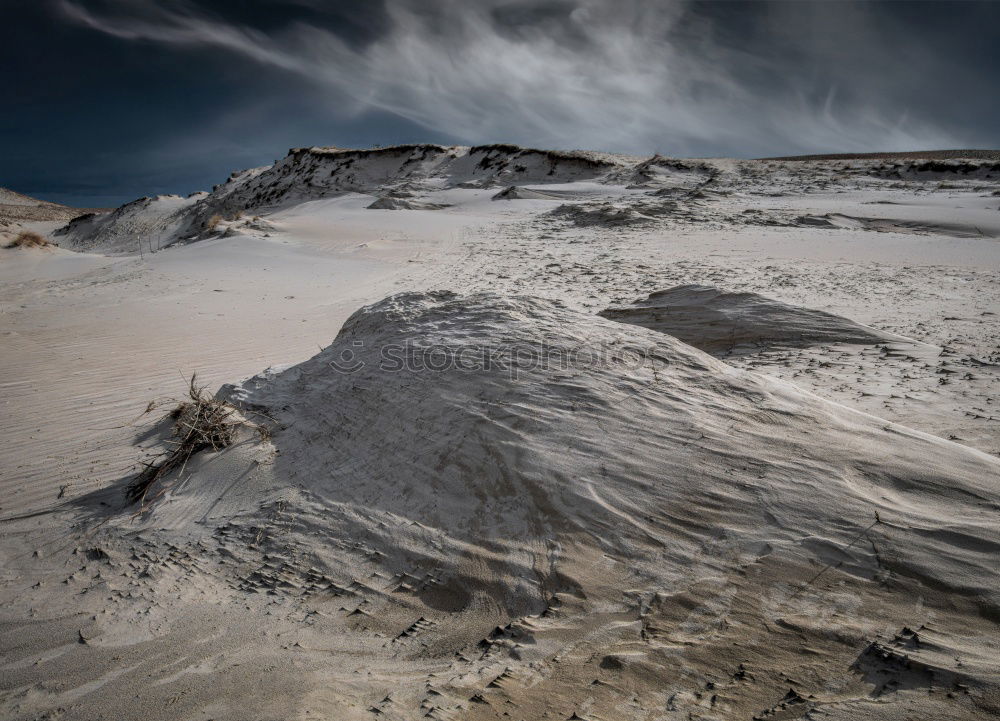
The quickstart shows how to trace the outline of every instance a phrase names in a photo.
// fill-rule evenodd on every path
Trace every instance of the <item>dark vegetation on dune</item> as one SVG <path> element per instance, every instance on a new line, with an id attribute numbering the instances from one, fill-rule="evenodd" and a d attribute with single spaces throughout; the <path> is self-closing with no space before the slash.
<path id="1" fill-rule="evenodd" d="M 886 159 L 921 159 L 938 160 L 961 159 L 1000 160 L 1000 150 L 978 149 L 955 149 L 951 150 L 937 150 L 890 152 L 850 153 L 817 154 L 809 155 L 768 157 L 761 160 L 799 161 L 869 159 L 873 160 Z"/>
<path id="2" fill-rule="evenodd" d="M 236 440 L 241 427 L 247 427 L 256 431 L 262 441 L 270 435 L 265 427 L 249 421 L 232 405 L 207 394 L 204 387 L 196 385 L 196 376 L 192 375 L 189 383 L 188 398 L 178 402 L 165 418 L 173 422 L 171 437 L 166 443 L 168 447 L 158 459 L 144 464 L 144 468 L 128 485 L 125 491 L 126 499 L 131 503 L 143 503 L 154 500 L 166 488 L 161 488 L 153 497 L 148 496 L 155 485 L 174 471 L 183 469 L 192 456 L 204 450 L 219 451 L 233 444 Z M 151 401 L 145 412 L 151 412 L 157 405 Z"/>
<path id="3" fill-rule="evenodd" d="M 32 231 L 22 231 L 6 246 L 9 248 L 24 248 L 45 247 L 51 245 L 49 241 L 39 234 Z"/>

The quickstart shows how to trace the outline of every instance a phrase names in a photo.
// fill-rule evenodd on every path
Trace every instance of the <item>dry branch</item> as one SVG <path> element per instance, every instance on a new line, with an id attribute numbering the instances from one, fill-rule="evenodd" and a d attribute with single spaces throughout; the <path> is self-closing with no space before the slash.
<path id="1" fill-rule="evenodd" d="M 173 420 L 172 437 L 167 443 L 173 447 L 163 454 L 159 462 L 149 462 L 126 488 L 126 499 L 132 503 L 144 502 L 151 488 L 159 481 L 175 470 L 183 468 L 191 457 L 203 450 L 220 451 L 236 442 L 239 427 L 247 427 L 256 430 L 264 441 L 269 435 L 266 427 L 249 421 L 231 404 L 205 394 L 205 388 L 196 385 L 196 375 L 191 376 L 187 399 L 178 403 L 165 417 Z M 151 411 L 155 404 L 151 403 L 147 408 L 147 412 Z"/>

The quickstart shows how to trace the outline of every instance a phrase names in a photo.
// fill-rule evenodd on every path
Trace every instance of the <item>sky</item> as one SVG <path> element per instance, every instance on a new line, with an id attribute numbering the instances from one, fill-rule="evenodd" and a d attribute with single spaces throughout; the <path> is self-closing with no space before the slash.
<path id="1" fill-rule="evenodd" d="M 505 142 L 544 148 L 584 148 L 644 155 L 760 157 L 806 153 L 1000 147 L 1000 2 L 659 0 L 59 0 L 0 0 L 0 77 L 9 99 L 0 118 L 0 186 L 75 206 L 112 206 L 146 195 L 194 192 L 224 181 L 232 170 L 270 164 L 296 146 L 366 147 L 407 142 L 466 144 Z"/>

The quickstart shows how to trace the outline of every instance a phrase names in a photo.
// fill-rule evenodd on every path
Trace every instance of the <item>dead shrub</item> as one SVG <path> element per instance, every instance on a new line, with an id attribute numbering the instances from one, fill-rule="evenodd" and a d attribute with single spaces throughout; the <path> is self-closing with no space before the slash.
<path id="1" fill-rule="evenodd" d="M 189 383 L 188 398 L 179 402 L 165 417 L 173 421 L 171 438 L 167 442 L 169 449 L 158 456 L 159 460 L 144 464 L 144 469 L 126 486 L 125 495 L 130 503 L 144 503 L 152 487 L 175 470 L 182 470 L 191 457 L 203 450 L 219 451 L 233 444 L 237 440 L 239 428 L 250 428 L 257 432 L 262 441 L 271 437 L 265 426 L 247 420 L 235 406 L 206 394 L 205 387 L 196 386 L 196 375 L 192 375 Z M 156 406 L 156 402 L 151 402 L 144 413 L 150 413 Z"/>
<path id="2" fill-rule="evenodd" d="M 38 233 L 31 231 L 22 231 L 6 246 L 9 248 L 25 248 L 46 247 L 52 245 L 49 241 Z"/>
<path id="3" fill-rule="evenodd" d="M 222 220 L 222 216 L 218 214 L 213 214 L 205 223 L 205 228 L 210 231 L 214 231 Z"/>

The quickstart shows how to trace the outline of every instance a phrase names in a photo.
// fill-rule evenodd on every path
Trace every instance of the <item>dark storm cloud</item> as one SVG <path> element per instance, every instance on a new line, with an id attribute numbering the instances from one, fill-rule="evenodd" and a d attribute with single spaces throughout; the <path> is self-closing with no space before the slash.
<path id="1" fill-rule="evenodd" d="M 137 65 L 123 75 L 139 91 L 131 99 L 157 116 L 126 134 L 151 174 L 168 165 L 176 183 L 230 165 L 264 163 L 292 144 L 350 144 L 422 139 L 464 142 L 510 141 L 549 147 L 585 147 L 639 153 L 754 156 L 806 152 L 998 145 L 995 83 L 1000 67 L 997 32 L 1000 6 L 989 3 L 817 2 L 650 2 L 646 0 L 393 0 L 366 3 L 307 0 L 225 2 L 124 0 L 53 0 L 48 19 L 98 61 L 100 51 L 127 58 Z M 130 115 L 128 92 L 97 91 Z"/>

